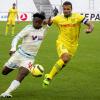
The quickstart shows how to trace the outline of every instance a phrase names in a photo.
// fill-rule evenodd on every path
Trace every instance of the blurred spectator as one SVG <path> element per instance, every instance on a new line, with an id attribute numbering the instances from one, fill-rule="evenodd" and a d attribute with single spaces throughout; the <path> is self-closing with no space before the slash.
<path id="1" fill-rule="evenodd" d="M 57 7 L 56 9 L 56 5 L 53 11 L 54 16 L 55 16 L 59 13 Z"/>

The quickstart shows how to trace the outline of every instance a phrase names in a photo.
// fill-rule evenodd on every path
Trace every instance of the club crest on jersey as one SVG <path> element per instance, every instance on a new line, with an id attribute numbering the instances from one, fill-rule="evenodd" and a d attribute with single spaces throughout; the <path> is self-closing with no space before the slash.
<path id="1" fill-rule="evenodd" d="M 32 39 L 35 40 L 37 39 L 37 36 L 32 36 Z"/>
<path id="2" fill-rule="evenodd" d="M 35 40 L 43 40 L 43 36 L 32 36 L 32 39 Z"/>

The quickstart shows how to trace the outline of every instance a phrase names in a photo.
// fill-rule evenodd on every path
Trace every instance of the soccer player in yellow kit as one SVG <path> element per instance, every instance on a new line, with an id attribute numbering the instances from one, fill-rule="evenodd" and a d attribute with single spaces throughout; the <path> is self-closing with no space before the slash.
<path id="1" fill-rule="evenodd" d="M 77 49 L 79 36 L 81 23 L 85 24 L 87 26 L 86 33 L 91 33 L 93 30 L 93 24 L 88 21 L 89 20 L 84 17 L 84 16 L 77 13 L 72 13 L 72 6 L 71 2 L 65 1 L 63 4 L 63 14 L 57 16 L 52 19 L 50 19 L 46 21 L 45 22 L 50 25 L 53 23 L 57 25 L 59 28 L 59 34 L 58 38 L 56 42 L 57 50 L 59 58 L 58 60 L 52 68 L 49 74 L 46 74 L 44 79 L 43 82 L 43 86 L 48 86 L 50 82 L 59 71 L 67 64 L 74 55 Z"/>
<path id="2" fill-rule="evenodd" d="M 11 34 L 14 35 L 15 25 L 16 15 L 18 20 L 18 12 L 16 8 L 16 4 L 14 3 L 13 2 L 13 7 L 9 9 L 7 21 L 6 30 L 6 34 L 5 32 L 6 36 L 8 34 L 9 26 L 12 25 L 12 30 Z"/>

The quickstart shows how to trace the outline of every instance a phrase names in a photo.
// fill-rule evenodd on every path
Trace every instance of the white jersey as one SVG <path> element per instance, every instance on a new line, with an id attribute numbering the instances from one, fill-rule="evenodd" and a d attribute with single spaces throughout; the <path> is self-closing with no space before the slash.
<path id="1" fill-rule="evenodd" d="M 39 29 L 35 29 L 32 25 L 28 25 L 16 36 L 15 37 L 13 40 L 11 46 L 12 44 L 11 51 L 16 51 L 16 46 L 18 42 L 22 37 L 22 40 L 23 38 L 22 43 L 19 47 L 18 52 L 24 55 L 25 57 L 25 55 L 28 56 L 35 56 L 37 53 L 42 41 L 43 41 L 43 39 L 45 35 L 45 31 L 47 27 L 43 28 L 43 27 Z"/>

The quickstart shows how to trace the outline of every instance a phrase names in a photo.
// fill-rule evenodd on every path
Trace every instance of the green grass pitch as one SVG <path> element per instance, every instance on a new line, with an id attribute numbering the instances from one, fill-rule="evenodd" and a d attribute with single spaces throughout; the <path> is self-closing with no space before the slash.
<path id="1" fill-rule="evenodd" d="M 79 46 L 77 51 L 75 55 L 72 59 L 60 73 L 55 77 L 50 85 L 47 89 L 42 88 L 42 85 L 43 77 L 39 78 L 34 78 L 30 73 L 25 79 L 17 90 L 13 92 L 13 98 L 9 99 L 12 100 L 100 100 L 100 24 L 99 22 L 95 22 L 94 24 L 95 28 L 92 34 L 85 34 L 84 32 L 84 28 L 87 28 L 82 25 L 81 31 L 80 33 Z M 43 65 L 45 69 L 45 73 L 46 73 L 50 70 L 52 66 L 58 58 L 56 50 L 56 45 L 55 45 L 58 33 L 57 28 L 54 26 L 52 26 L 49 30 L 48 28 L 47 34 L 40 49 L 38 54 L 36 58 L 36 63 L 42 64 Z M 6 23 L 4 22 L 0 22 L 0 94 L 6 90 L 4 89 L 7 89 L 11 82 L 16 77 L 18 70 L 16 70 L 10 73 L 9 75 L 5 76 L 2 75 L 1 72 L 3 64 L 7 61 L 9 57 L 10 57 L 8 53 L 9 53 L 11 41 L 13 37 L 10 34 L 7 36 L 4 35 L 5 31 L 5 27 Z M 30 23 L 27 22 L 22 22 L 19 24 L 16 23 L 16 31 L 15 29 L 16 34 L 25 26 Z M 0 98 L 0 100 L 5 100 L 1 98 Z"/>

